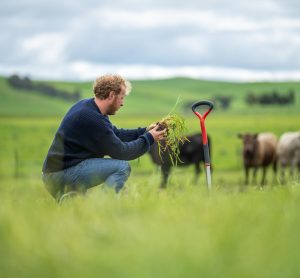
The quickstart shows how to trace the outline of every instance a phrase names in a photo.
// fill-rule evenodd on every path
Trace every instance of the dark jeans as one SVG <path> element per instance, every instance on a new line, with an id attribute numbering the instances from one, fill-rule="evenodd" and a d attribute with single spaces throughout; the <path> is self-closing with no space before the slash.
<path id="1" fill-rule="evenodd" d="M 104 183 L 113 188 L 114 188 L 117 193 L 124 185 L 130 174 L 131 169 L 129 163 L 126 161 L 107 158 L 96 158 L 92 159 L 88 159 L 74 166 L 58 172 L 48 173 L 43 173 L 43 181 L 48 191 L 57 201 L 62 195 L 71 191 L 76 191 L 81 193 L 85 193 L 90 188 L 100 184 Z"/>

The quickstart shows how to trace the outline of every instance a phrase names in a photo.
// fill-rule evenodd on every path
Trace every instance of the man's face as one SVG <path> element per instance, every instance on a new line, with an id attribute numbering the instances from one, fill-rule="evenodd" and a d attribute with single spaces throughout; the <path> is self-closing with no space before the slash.
<path id="1" fill-rule="evenodd" d="M 114 94 L 113 94 L 110 106 L 109 105 L 108 115 L 114 115 L 119 110 L 121 106 L 123 106 L 126 90 L 126 88 L 123 84 L 121 87 L 121 91 L 118 95 Z"/>

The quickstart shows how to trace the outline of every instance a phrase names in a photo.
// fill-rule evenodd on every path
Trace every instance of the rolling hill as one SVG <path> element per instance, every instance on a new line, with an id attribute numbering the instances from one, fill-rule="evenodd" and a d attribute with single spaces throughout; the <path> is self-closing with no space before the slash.
<path id="1" fill-rule="evenodd" d="M 215 99 L 216 113 L 245 113 L 249 114 L 256 113 L 275 113 L 273 112 L 300 114 L 300 82 L 282 82 L 238 83 L 210 81 L 182 78 L 172 78 L 174 79 L 156 80 L 144 80 L 132 81 L 133 89 L 130 95 L 126 99 L 124 108 L 120 110 L 120 115 L 166 115 L 172 108 L 176 102 L 177 98 L 180 97 L 181 101 L 177 107 L 177 111 L 187 113 L 191 113 L 189 108 L 191 103 L 195 102 L 202 99 Z M 72 102 L 48 96 L 41 95 L 35 91 L 15 89 L 9 85 L 5 77 L 0 77 L 0 116 L 20 116 L 41 117 L 62 116 L 72 104 Z M 256 95 L 269 94 L 276 92 L 281 95 L 287 95 L 289 91 L 293 91 L 295 95 L 295 100 L 293 104 L 287 105 L 248 105 L 245 100 L 248 94 L 252 93 Z M 80 90 L 82 98 L 92 97 L 92 86 L 93 82 L 67 82 L 43 81 L 42 83 L 48 84 L 58 89 L 69 91 Z M 222 109 L 221 104 L 217 99 L 221 97 L 231 98 L 229 109 Z"/>

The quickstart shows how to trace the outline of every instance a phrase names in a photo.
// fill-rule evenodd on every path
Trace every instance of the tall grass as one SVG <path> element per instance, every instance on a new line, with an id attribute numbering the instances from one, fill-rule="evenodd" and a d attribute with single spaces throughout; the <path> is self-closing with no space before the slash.
<path id="1" fill-rule="evenodd" d="M 94 188 L 84 197 L 77 198 L 58 206 L 45 191 L 37 179 L 17 180 L 6 180 L 5 184 L 1 181 L 0 228 L 0 273 L 1 277 L 124 277 L 258 277 L 297 277 L 300 273 L 299 261 L 300 199 L 300 183 L 291 183 L 286 186 L 267 187 L 262 190 L 253 186 L 244 191 L 240 191 L 238 186 L 231 186 L 226 189 L 217 186 L 209 195 L 204 186 L 196 186 L 184 181 L 189 179 L 187 175 L 164 191 L 158 191 L 154 182 L 159 177 L 155 174 L 152 180 L 142 177 L 131 178 L 127 184 L 128 190 L 118 195 L 101 187 Z"/>

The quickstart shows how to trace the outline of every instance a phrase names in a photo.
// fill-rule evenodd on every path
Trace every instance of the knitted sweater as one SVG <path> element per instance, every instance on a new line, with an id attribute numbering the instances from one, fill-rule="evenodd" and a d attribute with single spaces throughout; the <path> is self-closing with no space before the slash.
<path id="1" fill-rule="evenodd" d="M 68 111 L 64 118 L 55 135 L 54 139 L 46 157 L 43 167 L 43 173 L 56 172 L 74 166 L 84 160 L 91 158 L 102 158 L 107 155 L 114 159 L 127 160 L 132 160 L 137 158 L 144 154 L 154 142 L 152 135 L 148 132 L 146 132 L 146 128 L 128 129 L 119 129 L 112 125 L 108 117 L 102 114 L 93 98 L 79 101 Z"/>

